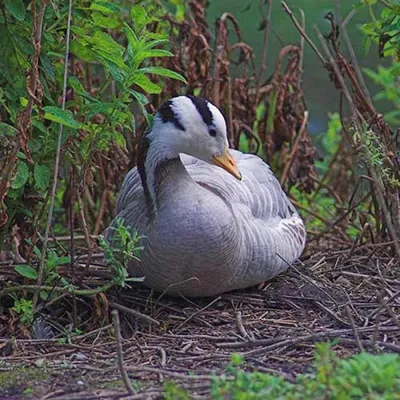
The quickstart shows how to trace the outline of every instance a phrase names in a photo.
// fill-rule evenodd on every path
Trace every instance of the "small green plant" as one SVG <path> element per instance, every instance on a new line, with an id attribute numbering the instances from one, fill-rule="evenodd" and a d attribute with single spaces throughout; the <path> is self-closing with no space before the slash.
<path id="1" fill-rule="evenodd" d="M 400 69 L 400 62 L 393 61 L 393 64 L 388 67 L 378 66 L 376 72 L 370 69 L 365 68 L 364 71 L 366 75 L 382 88 L 374 97 L 374 101 L 390 101 L 395 109 L 386 113 L 385 114 L 385 120 L 394 126 L 400 126 L 400 87 L 399 83 Z M 400 22 L 399 24 L 399 33 L 400 31 Z"/>
<path id="2" fill-rule="evenodd" d="M 400 357 L 395 354 L 374 355 L 367 353 L 361 353 L 345 359 L 339 359 L 333 351 L 330 343 L 320 343 L 316 347 L 313 373 L 299 375 L 294 384 L 281 377 L 257 372 L 246 372 L 241 368 L 245 360 L 239 355 L 232 355 L 231 363 L 227 367 L 225 375 L 213 379 L 211 390 L 211 400 L 225 400 L 229 399 L 242 400 L 313 400 L 317 399 L 332 400 L 361 400 L 365 399 L 376 400 L 380 399 L 389 400 L 400 399 Z M 172 399 L 175 393 L 179 393 L 180 399 L 191 399 L 190 394 L 178 390 L 178 386 L 169 383 L 165 388 L 165 399 Z"/>
<path id="3" fill-rule="evenodd" d="M 364 130 L 363 135 L 365 142 L 363 145 L 361 139 L 361 134 L 353 129 L 353 138 L 358 145 L 360 145 L 365 157 L 367 157 L 377 172 L 378 176 L 381 180 L 383 185 L 387 185 L 393 188 L 400 189 L 400 182 L 395 175 L 393 169 L 389 168 L 385 161 L 387 158 L 385 147 L 382 142 L 377 137 L 374 131 L 364 126 L 363 128 Z"/>
<path id="4" fill-rule="evenodd" d="M 140 261 L 138 257 L 143 247 L 138 244 L 142 238 L 136 231 L 132 231 L 129 227 L 125 226 L 122 218 L 117 218 L 113 226 L 109 228 L 111 231 L 110 235 L 112 238 L 111 243 L 102 236 L 99 237 L 99 243 L 103 250 L 107 263 L 111 268 L 113 273 L 112 280 L 117 286 L 125 286 L 127 281 L 140 281 L 144 279 L 140 278 L 128 278 L 128 273 L 127 266 L 129 261 L 134 260 Z"/>
<path id="5" fill-rule="evenodd" d="M 58 256 L 57 252 L 53 249 L 47 249 L 47 256 L 45 260 L 44 269 L 44 279 L 43 281 L 44 285 L 62 284 L 62 286 L 67 287 L 69 284 L 67 280 L 61 276 L 57 270 L 57 267 L 63 265 L 67 264 L 71 262 L 71 258 L 68 256 Z M 38 279 L 38 273 L 36 269 L 30 265 L 26 264 L 21 264 L 14 267 L 15 272 L 27 279 L 35 281 Z M 51 297 L 57 294 L 51 294 L 45 291 L 40 291 L 40 296 L 43 300 L 47 300 L 51 299 Z M 34 251 L 35 254 L 40 260 L 41 256 L 41 252 L 39 248 L 35 246 Z"/>
<path id="6" fill-rule="evenodd" d="M 22 318 L 20 318 L 22 323 L 26 325 L 30 326 L 33 324 L 34 320 L 34 311 L 32 301 L 24 298 L 16 298 L 14 299 L 14 303 L 13 310 Z"/>
<path id="7" fill-rule="evenodd" d="M 173 382 L 169 381 L 165 383 L 164 388 L 164 399 L 167 400 L 190 400 L 191 398 L 188 392 L 181 388 L 176 384 Z"/>
<path id="8" fill-rule="evenodd" d="M 364 73 L 383 89 L 374 96 L 375 101 L 389 100 L 393 105 L 395 109 L 385 114 L 385 120 L 396 127 L 400 124 L 400 88 L 399 84 L 400 66 L 400 6 L 398 1 L 394 0 L 361 0 L 355 7 L 366 7 L 370 10 L 371 21 L 362 25 L 361 28 L 365 36 L 365 47 L 368 52 L 372 42 L 378 44 L 378 52 L 380 57 L 390 57 L 392 62 L 390 66 L 384 66 L 378 65 L 376 71 L 365 68 Z M 384 5 L 384 8 L 380 7 L 380 14 L 376 13 L 378 5 Z"/>

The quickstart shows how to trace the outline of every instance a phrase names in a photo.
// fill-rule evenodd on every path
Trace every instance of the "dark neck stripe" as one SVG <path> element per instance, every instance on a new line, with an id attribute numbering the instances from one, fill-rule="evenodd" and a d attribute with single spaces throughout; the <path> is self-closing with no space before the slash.
<path id="1" fill-rule="evenodd" d="M 150 148 L 150 140 L 148 136 L 151 131 L 147 129 L 142 135 L 139 142 L 137 157 L 137 167 L 141 180 L 145 198 L 148 214 L 148 218 L 151 223 L 154 218 L 155 212 L 155 208 L 151 197 L 149 189 L 149 185 L 147 181 L 147 177 L 145 168 L 145 164 L 149 148 Z"/>
<path id="2" fill-rule="evenodd" d="M 187 95 L 187 96 L 192 102 L 201 116 L 204 122 L 207 126 L 210 126 L 213 122 L 213 116 L 208 106 L 208 102 L 204 99 L 203 98 L 197 97 L 191 95 Z"/>
<path id="3" fill-rule="evenodd" d="M 160 108 L 159 108 L 157 112 L 159 116 L 160 116 L 163 123 L 170 122 L 174 124 L 176 128 L 180 130 L 185 131 L 184 127 L 179 120 L 179 119 L 173 110 L 172 105 L 173 104 L 171 100 L 169 100 L 162 104 Z"/>

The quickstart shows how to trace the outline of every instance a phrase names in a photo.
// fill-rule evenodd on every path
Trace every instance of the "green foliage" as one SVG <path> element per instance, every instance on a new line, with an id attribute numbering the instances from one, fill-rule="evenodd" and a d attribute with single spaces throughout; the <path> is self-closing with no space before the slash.
<path id="1" fill-rule="evenodd" d="M 400 399 L 400 357 L 395 354 L 374 355 L 367 353 L 361 353 L 346 359 L 339 359 L 332 350 L 329 343 L 321 343 L 316 346 L 314 365 L 314 373 L 299 375 L 294 384 L 281 377 L 257 372 L 246 372 L 240 368 L 243 361 L 240 356 L 234 355 L 225 375 L 215 378 L 212 383 L 211 394 L 211 400 L 223 400 L 227 399 L 244 400 L 277 400 L 306 400 L 323 399 L 327 400 Z M 190 394 L 178 390 L 177 386 L 170 383 L 165 389 L 165 399 L 172 399 L 174 394 L 179 394 L 179 399 L 190 399 Z"/>
<path id="2" fill-rule="evenodd" d="M 32 301 L 24 298 L 15 298 L 13 309 L 15 312 L 21 316 L 21 321 L 22 323 L 30 326 L 33 324 L 34 318 L 34 313 Z"/>
<path id="3" fill-rule="evenodd" d="M 320 142 L 322 146 L 323 150 L 324 158 L 323 160 L 317 160 L 315 164 L 318 171 L 322 173 L 326 173 L 329 167 L 330 162 L 338 150 L 340 143 L 342 139 L 341 133 L 342 127 L 339 114 L 337 113 L 328 113 L 329 120 L 328 121 L 328 127 L 327 131 L 320 134 L 317 138 Z"/>
<path id="4" fill-rule="evenodd" d="M 14 271 L 33 285 L 38 279 L 37 263 L 42 257 L 40 246 L 30 240 L 44 226 L 48 196 L 53 177 L 59 131 L 62 126 L 62 151 L 63 163 L 59 174 L 53 225 L 56 234 L 66 234 L 68 230 L 65 207 L 66 199 L 71 199 L 68 170 L 73 169 L 76 178 L 75 202 L 88 187 L 85 179 L 90 172 L 107 168 L 106 161 L 97 168 L 99 153 L 106 160 L 110 146 L 126 147 L 126 138 L 135 136 L 136 119 L 145 117 L 151 122 L 145 108 L 151 94 L 161 93 L 164 79 L 175 79 L 185 82 L 183 76 L 160 66 L 160 58 L 173 56 L 167 48 L 169 44 L 170 26 L 165 18 L 166 12 L 159 4 L 145 0 L 133 3 L 128 0 L 73 0 L 69 65 L 65 109 L 61 108 L 64 83 L 68 1 L 36 2 L 36 8 L 21 0 L 5 0 L 0 9 L 0 143 L 6 143 L 13 152 L 12 142 L 18 142 L 22 134 L 26 135 L 26 149 L 22 146 L 18 152 L 13 170 L 8 177 L 10 184 L 4 203 L 0 203 L 0 214 L 6 208 L 8 220 L 0 237 L 0 248 L 16 224 L 22 232 L 24 244 L 32 248 L 34 253 L 29 263 L 15 266 Z M 127 262 L 138 255 L 140 248 L 137 244 L 140 239 L 122 226 L 116 225 L 117 246 L 111 249 L 106 242 L 101 241 L 113 273 L 111 282 L 93 291 L 104 291 L 115 285 L 124 286 L 128 280 Z M 45 255 L 43 280 L 41 284 L 48 287 L 39 292 L 41 299 L 46 301 L 58 295 L 50 287 L 85 295 L 85 290 L 80 291 L 59 273 L 58 267 L 72 261 L 52 243 Z M 41 38 L 38 76 L 32 76 L 35 48 L 32 41 L 35 25 L 32 19 L 39 20 L 40 4 L 46 4 Z M 32 301 L 15 297 L 15 310 L 27 322 L 33 322 Z M 27 131 L 22 133 L 18 122 L 25 110 L 29 110 Z M 37 91 L 31 97 L 32 79 L 36 82 Z M 2 162 L 4 156 L 2 148 L 0 156 L 0 169 L 4 170 Z"/>
<path id="5" fill-rule="evenodd" d="M 391 57 L 393 63 L 388 67 L 378 66 L 376 71 L 369 69 L 364 69 L 365 74 L 383 89 L 375 95 L 374 100 L 378 101 L 383 100 L 389 100 L 394 106 L 394 110 L 384 115 L 386 121 L 394 125 L 400 125 L 400 89 L 398 79 L 400 72 L 400 5 L 397 1 L 391 0 L 378 1 L 376 0 L 361 0 L 357 6 L 370 8 L 371 22 L 362 25 L 362 30 L 365 35 L 365 43 L 367 51 L 370 47 L 371 42 L 378 43 L 378 49 L 380 57 Z M 378 4 L 386 6 L 381 10 L 379 17 L 375 16 Z"/>
<path id="6" fill-rule="evenodd" d="M 399 58 L 400 56 L 400 38 L 399 34 L 400 28 L 400 5 L 397 0 L 360 0 L 354 7 L 366 7 L 369 9 L 371 17 L 371 22 L 363 24 L 361 28 L 364 33 L 366 38 L 365 41 L 366 49 L 369 50 L 371 42 L 379 43 L 379 51 L 381 56 L 393 56 Z M 378 6 L 384 6 L 384 8 L 380 7 L 380 15 L 378 18 L 375 14 L 377 10 L 379 10 Z"/>
<path id="7" fill-rule="evenodd" d="M 372 70 L 365 68 L 364 71 L 372 80 L 382 88 L 374 97 L 375 101 L 387 100 L 393 104 L 394 108 L 395 109 L 385 114 L 385 120 L 392 125 L 400 125 L 400 86 L 398 80 L 400 73 L 400 62 L 393 62 L 393 64 L 389 67 L 378 66 L 376 72 Z M 399 28 L 399 34 L 400 32 L 400 26 Z"/>
<path id="8" fill-rule="evenodd" d="M 306 214 L 305 217 L 308 228 L 314 231 L 319 231 L 326 227 L 326 220 L 333 221 L 336 201 L 325 187 L 313 192 L 309 195 L 295 186 L 291 188 L 291 194 L 300 205 L 302 209 L 308 210 L 312 210 L 313 214 Z M 342 140 L 341 131 L 341 123 L 338 113 L 329 113 L 328 130 L 318 135 L 317 139 L 320 143 L 322 148 L 321 152 L 325 155 L 323 160 L 317 160 L 315 164 L 317 171 L 321 176 L 321 180 L 322 184 L 329 185 L 329 179 L 328 174 L 332 159 L 338 151 L 340 142 Z"/>
<path id="9" fill-rule="evenodd" d="M 11 229 L 16 221 L 27 220 L 32 224 L 36 223 L 33 217 L 38 207 L 42 206 L 52 180 L 60 124 L 64 128 L 62 141 L 64 162 L 74 165 L 84 176 L 93 163 L 94 153 L 107 151 L 112 143 L 125 147 L 125 135 L 134 135 L 136 123 L 132 105 L 137 107 L 149 119 L 144 106 L 149 102 L 148 95 L 162 92 L 162 78 L 185 80 L 181 75 L 158 65 L 161 57 L 169 57 L 173 54 L 165 48 L 168 44 L 169 26 L 165 20 L 165 10 L 153 2 L 142 2 L 133 6 L 130 1 L 78 0 L 73 2 L 70 51 L 75 67 L 70 66 L 67 86 L 69 90 L 65 110 L 61 109 L 60 102 L 63 89 L 68 2 L 54 0 L 45 9 L 39 64 L 39 73 L 37 84 L 43 94 L 42 100 L 35 98 L 30 118 L 33 128 L 27 132 L 29 138 L 27 151 L 20 151 L 14 170 L 10 176 L 11 186 L 5 201 L 8 217 L 5 233 Z M 0 20 L 0 138 L 2 143 L 5 137 L 18 138 L 18 117 L 28 104 L 30 96 L 27 89 L 33 77 L 27 78 L 30 74 L 35 50 L 32 41 L 33 23 L 32 8 L 26 6 L 22 0 L 6 0 L 1 8 Z M 100 84 L 94 84 L 93 76 L 98 77 Z M 57 198 L 58 204 L 62 199 L 62 192 Z M 21 209 L 30 211 L 21 215 Z M 64 188 L 62 181 L 58 187 Z"/>
<path id="10" fill-rule="evenodd" d="M 109 228 L 111 230 L 112 242 L 111 244 L 102 236 L 99 237 L 99 243 L 104 252 L 105 258 L 113 273 L 112 277 L 112 281 L 117 285 L 124 287 L 127 281 L 142 281 L 142 278 L 128 278 L 127 266 L 129 261 L 134 260 L 139 260 L 138 256 L 143 247 L 138 244 L 142 238 L 138 233 L 125 226 L 122 218 L 117 218 L 113 226 Z"/>
<path id="11" fill-rule="evenodd" d="M 165 383 L 164 388 L 164 399 L 167 400 L 190 400 L 191 398 L 189 394 L 183 389 L 174 383 L 170 381 L 169 381 Z"/>
<path id="12" fill-rule="evenodd" d="M 361 133 L 353 129 L 353 136 L 355 140 L 361 147 L 366 157 L 368 158 L 378 174 L 378 177 L 382 180 L 382 184 L 396 189 L 396 190 L 400 189 L 400 182 L 395 175 L 394 171 L 385 163 L 386 155 L 385 147 L 376 135 L 374 131 L 365 126 L 361 128 L 365 131 Z M 362 141 L 362 137 L 364 137 L 365 142 Z"/>
<path id="13" fill-rule="evenodd" d="M 29 265 L 23 264 L 25 265 L 16 265 L 14 268 L 15 272 L 17 272 L 17 273 L 25 278 L 35 280 L 39 277 L 38 276 L 36 269 L 35 269 Z"/>

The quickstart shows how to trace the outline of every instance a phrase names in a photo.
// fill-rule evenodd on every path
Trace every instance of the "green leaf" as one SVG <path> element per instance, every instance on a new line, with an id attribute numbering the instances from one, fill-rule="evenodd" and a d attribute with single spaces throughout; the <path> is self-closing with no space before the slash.
<path id="1" fill-rule="evenodd" d="M 37 271 L 34 268 L 29 265 L 16 265 L 14 268 L 15 272 L 26 278 L 34 280 L 37 280 L 38 276 L 38 275 Z"/>
<path id="2" fill-rule="evenodd" d="M 62 265 L 67 264 L 71 262 L 71 258 L 68 256 L 61 256 L 63 257 L 59 257 L 56 261 L 57 266 L 58 265 Z"/>
<path id="3" fill-rule="evenodd" d="M 10 125 L 3 122 L 0 122 L 0 134 L 4 135 L 5 136 L 13 136 L 17 133 L 17 129 Z"/>
<path id="4" fill-rule="evenodd" d="M 147 73 L 167 77 L 181 81 L 185 83 L 186 83 L 186 81 L 184 77 L 177 73 L 171 70 L 165 68 L 154 66 L 152 67 L 141 68 L 138 72 Z"/>
<path id="5" fill-rule="evenodd" d="M 110 61 L 118 66 L 118 67 L 123 68 L 125 67 L 123 56 L 125 49 L 119 44 L 108 34 L 101 31 L 97 31 L 93 37 L 85 37 L 86 42 L 91 46 L 91 50 L 96 54 L 99 61 L 104 63 L 104 60 Z"/>
<path id="6" fill-rule="evenodd" d="M 18 164 L 17 170 L 17 174 L 16 178 L 12 184 L 12 188 L 14 189 L 18 189 L 24 186 L 27 181 L 29 177 L 29 170 L 27 164 L 23 161 L 20 160 Z"/>
<path id="7" fill-rule="evenodd" d="M 83 85 L 79 80 L 79 79 L 73 76 L 68 79 L 68 81 L 69 85 L 75 90 L 76 94 L 85 98 L 88 100 L 95 102 L 98 102 L 98 100 L 93 98 L 89 94 L 85 89 Z"/>
<path id="8" fill-rule="evenodd" d="M 105 1 L 96 1 L 91 3 L 90 8 L 93 10 L 99 11 L 104 13 L 105 14 L 116 13 L 120 13 L 121 12 L 121 8 L 117 5 L 113 3 Z"/>
<path id="9" fill-rule="evenodd" d="M 130 90 L 131 95 L 142 105 L 145 105 L 149 103 L 149 101 L 147 97 L 143 94 L 139 92 L 132 90 Z"/>
<path id="10" fill-rule="evenodd" d="M 55 77 L 54 70 L 52 64 L 50 60 L 47 56 L 43 55 L 42 55 L 40 59 L 43 70 L 50 79 L 51 80 L 54 82 L 55 81 Z"/>
<path id="11" fill-rule="evenodd" d="M 50 184 L 51 172 L 50 168 L 46 165 L 35 164 L 34 169 L 34 173 L 35 185 L 38 189 L 42 190 L 46 190 Z"/>
<path id="12" fill-rule="evenodd" d="M 139 30 L 143 28 L 149 21 L 146 11 L 143 5 L 134 5 L 131 10 L 131 14 L 132 20 L 135 26 L 137 26 Z"/>
<path id="13" fill-rule="evenodd" d="M 12 15 L 19 21 L 23 21 L 25 17 L 25 11 L 26 13 L 25 6 L 22 0 L 4 0 L 4 3 L 6 8 L 8 12 Z"/>
<path id="14" fill-rule="evenodd" d="M 129 72 L 127 67 L 123 68 L 110 61 L 106 60 L 102 60 L 103 63 L 109 73 L 110 73 L 114 80 L 122 85 L 124 85 L 128 72 Z"/>
<path id="15" fill-rule="evenodd" d="M 129 44 L 132 45 L 135 49 L 135 47 L 139 40 L 137 36 L 131 27 L 126 23 L 124 23 L 123 30 L 127 36 Z"/>
<path id="16" fill-rule="evenodd" d="M 115 131 L 113 134 L 113 138 L 116 143 L 122 148 L 125 149 L 126 147 L 126 141 L 124 136 L 121 132 Z"/>
<path id="17" fill-rule="evenodd" d="M 136 54 L 134 58 L 134 59 L 138 66 L 143 60 L 147 58 L 160 57 L 170 57 L 174 54 L 169 51 L 161 49 L 150 49 L 152 50 L 141 51 Z"/>
<path id="18" fill-rule="evenodd" d="M 71 43 L 70 50 L 72 54 L 86 62 L 92 62 L 96 60 L 96 56 L 94 52 L 87 46 L 85 41 L 78 39 L 76 40 L 72 40 Z"/>
<path id="19" fill-rule="evenodd" d="M 160 39 L 156 40 L 153 40 L 147 43 L 146 44 L 143 49 L 146 50 L 152 49 L 153 48 L 158 45 L 167 43 L 170 41 L 167 39 Z"/>
<path id="20" fill-rule="evenodd" d="M 44 118 L 61 124 L 67 126 L 71 128 L 76 129 L 80 128 L 81 124 L 75 120 L 74 116 L 71 111 L 67 110 L 62 110 L 61 108 L 54 106 L 47 106 L 43 108 L 45 112 Z"/>
<path id="21" fill-rule="evenodd" d="M 161 87 L 158 85 L 154 83 L 145 75 L 141 73 L 135 73 L 133 77 L 132 78 L 131 84 L 135 84 L 150 94 L 157 94 L 161 93 Z"/>
<path id="22" fill-rule="evenodd" d="M 99 12 L 93 12 L 92 14 L 92 18 L 94 22 L 98 27 L 107 28 L 114 29 L 112 28 L 117 28 L 120 24 L 120 22 L 116 19 L 112 18 L 112 16 L 108 15 L 109 16 L 105 16 Z"/>

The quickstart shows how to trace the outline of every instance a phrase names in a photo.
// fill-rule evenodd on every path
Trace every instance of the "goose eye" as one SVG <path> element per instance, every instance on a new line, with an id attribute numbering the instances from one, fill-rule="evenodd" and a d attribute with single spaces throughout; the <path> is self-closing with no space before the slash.
<path id="1" fill-rule="evenodd" d="M 215 137 L 216 137 L 217 133 L 216 129 L 212 128 L 210 128 L 209 133 L 210 136 Z"/>

